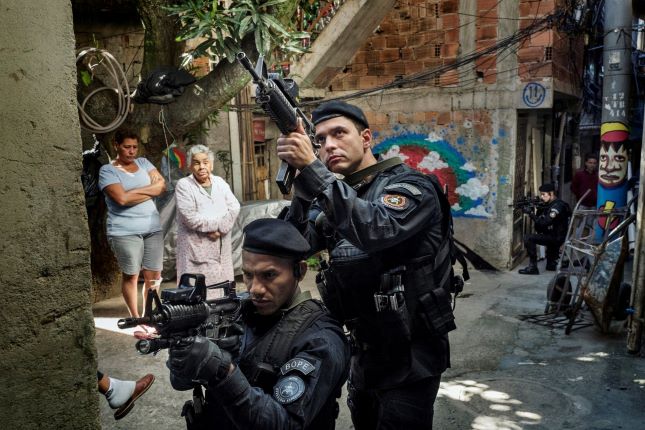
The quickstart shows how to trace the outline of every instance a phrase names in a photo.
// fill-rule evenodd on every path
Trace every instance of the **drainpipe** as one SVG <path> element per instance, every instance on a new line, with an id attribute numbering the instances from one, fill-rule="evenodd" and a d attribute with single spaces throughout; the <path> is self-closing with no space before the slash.
<path id="1" fill-rule="evenodd" d="M 631 55 L 632 47 L 632 11 L 630 3 L 623 0 L 605 0 L 605 9 L 603 65 L 604 71 L 602 106 L 601 144 L 599 161 L 598 208 L 607 210 L 626 206 L 628 150 L 629 125 L 628 121 L 630 84 L 632 79 Z M 601 240 L 605 229 L 613 226 L 597 224 L 596 229 L 596 239 Z"/>

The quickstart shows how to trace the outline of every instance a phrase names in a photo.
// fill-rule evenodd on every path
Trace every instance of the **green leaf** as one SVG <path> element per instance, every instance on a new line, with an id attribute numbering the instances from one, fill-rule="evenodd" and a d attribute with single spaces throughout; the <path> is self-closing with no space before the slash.
<path id="1" fill-rule="evenodd" d="M 81 79 L 82 81 L 85 86 L 89 86 L 92 83 L 93 79 L 91 74 L 86 70 L 82 70 L 80 71 Z"/>

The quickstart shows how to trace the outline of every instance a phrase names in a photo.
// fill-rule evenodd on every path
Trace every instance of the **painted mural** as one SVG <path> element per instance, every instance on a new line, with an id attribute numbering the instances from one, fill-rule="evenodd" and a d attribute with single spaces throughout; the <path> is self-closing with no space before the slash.
<path id="1" fill-rule="evenodd" d="M 614 122 L 608 122 L 601 125 L 601 144 L 599 158 L 599 167 L 598 196 L 597 203 L 599 209 L 608 211 L 614 208 L 620 208 L 626 206 L 627 192 L 627 174 L 628 152 L 627 146 L 629 134 L 629 129 L 625 124 Z M 603 237 L 605 230 L 615 228 L 620 220 L 616 218 L 599 217 L 596 229 L 596 237 L 599 241 Z"/>
<path id="2" fill-rule="evenodd" d="M 422 126 L 396 126 L 386 135 L 382 133 L 374 133 L 376 143 L 372 151 L 386 159 L 397 155 L 411 167 L 423 173 L 436 175 L 441 183 L 448 190 L 448 197 L 454 217 L 489 218 L 495 215 L 495 204 L 498 185 L 505 183 L 504 178 L 497 178 L 497 162 L 498 152 L 494 147 L 507 137 L 506 129 L 500 129 L 496 136 L 487 136 L 472 132 L 473 124 L 466 119 L 463 123 L 432 127 L 426 131 Z"/>

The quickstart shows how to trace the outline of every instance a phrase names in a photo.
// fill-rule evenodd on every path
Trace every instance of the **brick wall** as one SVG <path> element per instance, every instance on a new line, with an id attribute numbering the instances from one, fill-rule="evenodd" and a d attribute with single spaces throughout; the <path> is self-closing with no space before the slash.
<path id="1" fill-rule="evenodd" d="M 458 14 L 459 0 L 399 0 L 373 34 L 358 51 L 344 71 L 335 77 L 331 84 L 331 91 L 369 89 L 392 81 L 398 76 L 409 75 L 425 70 L 436 68 L 455 60 L 459 52 L 459 32 L 460 18 Z M 442 75 L 436 82 L 445 85 L 457 85 L 456 73 Z M 431 80 L 430 85 L 436 81 Z"/>
<path id="2" fill-rule="evenodd" d="M 577 87 L 582 66 L 582 53 L 584 49 L 582 38 L 572 39 L 567 35 L 556 30 L 546 30 L 535 34 L 521 45 L 518 54 L 519 69 L 518 73 L 522 81 L 527 81 L 544 77 L 552 77 L 556 80 Z M 535 19 L 546 15 L 555 11 L 560 1 L 552 0 L 521 0 L 519 6 L 520 26 L 524 27 L 528 25 Z"/>

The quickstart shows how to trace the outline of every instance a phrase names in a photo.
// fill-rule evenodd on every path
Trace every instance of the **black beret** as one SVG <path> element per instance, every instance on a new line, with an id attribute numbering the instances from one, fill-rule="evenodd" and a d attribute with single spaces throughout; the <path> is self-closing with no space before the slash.
<path id="1" fill-rule="evenodd" d="M 314 125 L 326 120 L 341 116 L 344 116 L 361 124 L 366 128 L 370 128 L 364 113 L 360 108 L 342 101 L 333 100 L 333 101 L 326 102 L 317 107 L 312 113 L 312 118 Z"/>
<path id="2" fill-rule="evenodd" d="M 280 219 L 270 218 L 263 218 L 250 222 L 244 229 L 245 234 L 242 247 L 246 251 L 259 254 L 263 254 L 286 258 L 303 259 L 310 249 L 309 243 L 291 223 Z"/>
<path id="3" fill-rule="evenodd" d="M 539 191 L 542 192 L 555 192 L 555 188 L 554 184 L 550 183 L 545 183 L 539 187 Z"/>

